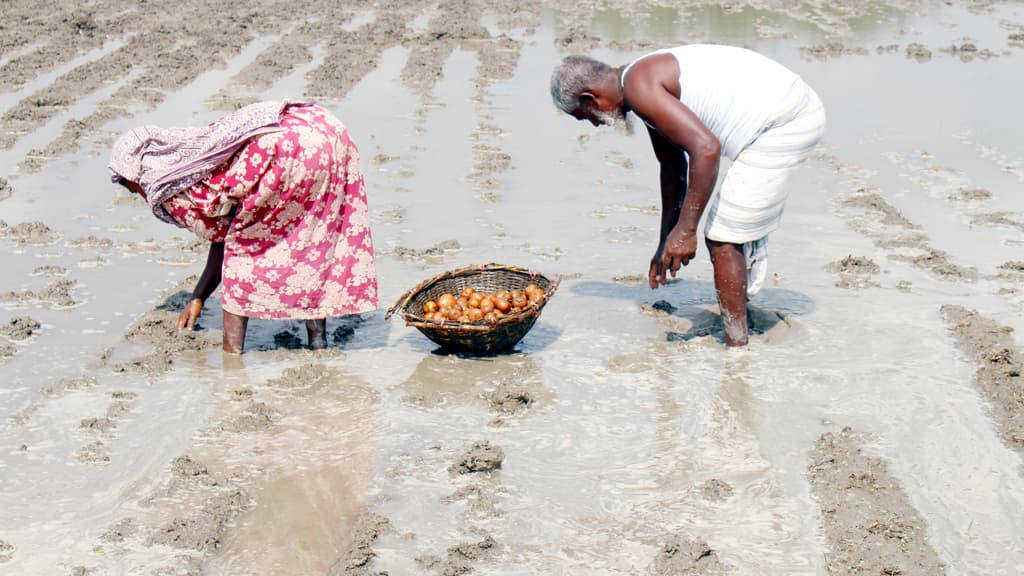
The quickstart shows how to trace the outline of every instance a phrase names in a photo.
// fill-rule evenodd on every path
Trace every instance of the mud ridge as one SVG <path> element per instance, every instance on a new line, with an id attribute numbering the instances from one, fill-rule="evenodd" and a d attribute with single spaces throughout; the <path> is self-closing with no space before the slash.
<path id="1" fill-rule="evenodd" d="M 986 401 L 996 426 L 1006 444 L 1024 457 L 1024 380 L 1021 376 L 1024 354 L 1015 345 L 1011 327 L 1005 326 L 975 311 L 959 305 L 944 305 L 940 311 L 952 334 L 958 348 L 965 357 L 977 366 L 972 385 Z"/>
<path id="2" fill-rule="evenodd" d="M 885 462 L 862 453 L 863 437 L 848 427 L 839 431 L 823 433 L 812 450 L 807 474 L 813 496 L 820 506 L 828 550 L 826 554 L 826 571 L 831 574 L 945 574 L 945 568 L 926 539 L 926 523 L 911 505 L 903 489 L 889 473 Z"/>

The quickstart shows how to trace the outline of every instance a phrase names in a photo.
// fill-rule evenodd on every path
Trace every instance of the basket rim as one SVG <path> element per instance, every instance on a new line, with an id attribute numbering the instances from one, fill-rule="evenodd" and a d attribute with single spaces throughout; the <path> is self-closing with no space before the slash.
<path id="1" fill-rule="evenodd" d="M 385 314 L 387 320 L 395 311 L 400 311 L 407 325 L 422 329 L 435 329 L 443 326 L 469 331 L 487 332 L 500 324 L 518 322 L 529 316 L 538 315 L 559 286 L 561 278 L 557 277 L 553 279 L 539 272 L 525 268 L 491 262 L 486 264 L 472 265 L 443 272 L 421 282 L 401 295 Z M 446 279 L 459 277 L 472 273 L 489 271 L 502 270 L 526 275 L 532 277 L 542 277 L 549 282 L 544 298 L 535 306 L 506 315 L 494 322 L 488 323 L 432 322 L 408 311 L 407 306 L 414 296 L 438 282 Z"/>

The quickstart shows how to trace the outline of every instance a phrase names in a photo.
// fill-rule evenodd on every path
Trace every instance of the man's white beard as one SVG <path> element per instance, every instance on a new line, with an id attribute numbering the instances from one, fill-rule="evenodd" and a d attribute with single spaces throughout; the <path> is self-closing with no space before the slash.
<path id="1" fill-rule="evenodd" d="M 609 126 L 621 133 L 631 136 L 634 132 L 634 125 L 632 119 L 628 114 L 620 111 L 612 112 L 597 111 L 596 115 L 598 120 L 602 125 Z"/>

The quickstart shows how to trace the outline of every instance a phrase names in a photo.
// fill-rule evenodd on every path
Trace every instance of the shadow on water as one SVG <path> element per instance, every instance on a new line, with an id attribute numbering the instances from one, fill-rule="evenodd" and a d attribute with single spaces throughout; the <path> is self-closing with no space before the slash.
<path id="1" fill-rule="evenodd" d="M 599 281 L 585 281 L 574 284 L 569 290 L 580 295 L 633 301 L 640 307 L 668 316 L 679 318 L 688 322 L 689 327 L 683 331 L 669 330 L 666 335 L 667 341 L 686 341 L 703 337 L 712 336 L 724 342 L 724 332 L 713 283 L 708 281 L 683 280 L 670 280 L 668 284 L 652 291 L 644 284 L 627 284 Z M 790 317 L 811 314 L 815 308 L 815 302 L 807 295 L 793 290 L 774 288 L 765 288 L 748 302 L 748 325 L 751 335 L 759 335 L 767 333 L 781 323 L 791 325 Z"/>
<path id="2" fill-rule="evenodd" d="M 327 333 L 328 347 L 349 350 L 377 349 L 387 347 L 390 323 L 384 320 L 382 310 L 327 319 Z M 307 348 L 304 320 L 272 320 L 250 319 L 246 330 L 246 351 L 298 350 Z M 220 332 L 223 327 L 221 306 L 218 299 L 214 297 L 208 300 L 195 328 L 196 332 L 211 330 Z M 183 289 L 166 297 L 154 310 L 180 313 L 192 298 L 191 293 Z"/>

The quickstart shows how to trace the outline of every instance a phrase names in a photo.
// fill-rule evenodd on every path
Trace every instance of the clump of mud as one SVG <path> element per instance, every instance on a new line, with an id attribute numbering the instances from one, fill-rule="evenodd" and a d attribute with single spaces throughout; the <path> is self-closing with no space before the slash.
<path id="1" fill-rule="evenodd" d="M 38 321 L 26 316 L 18 316 L 12 318 L 5 324 L 0 326 L 0 336 L 14 341 L 21 341 L 26 340 L 31 337 L 34 333 L 40 329 L 41 325 Z"/>
<path id="2" fill-rule="evenodd" d="M 907 45 L 905 53 L 906 54 L 906 58 L 915 60 L 922 63 L 930 61 L 932 57 L 932 51 L 921 43 L 911 43 Z"/>
<path id="3" fill-rule="evenodd" d="M 998 266 L 998 269 L 1001 270 L 1011 272 L 1024 272 L 1024 261 L 1008 261 Z"/>
<path id="4" fill-rule="evenodd" d="M 174 359 L 184 353 L 203 351 L 215 344 L 201 332 L 183 330 L 179 331 L 177 327 L 178 313 L 183 307 L 187 293 L 179 291 L 167 297 L 164 302 L 151 311 L 147 312 L 126 331 L 124 338 L 128 342 L 152 345 L 153 349 L 150 353 L 113 367 L 116 372 L 126 372 L 150 374 L 159 374 L 169 369 Z"/>
<path id="5" fill-rule="evenodd" d="M 186 454 L 175 458 L 171 464 L 171 473 L 175 476 L 189 480 L 196 480 L 204 484 L 216 484 L 216 482 L 208 480 L 210 479 L 209 471 L 206 465 L 193 459 L 192 457 Z"/>
<path id="6" fill-rule="evenodd" d="M 267 381 L 268 386 L 280 389 L 290 389 L 311 388 L 319 386 L 328 386 L 334 383 L 340 383 L 342 379 L 340 371 L 321 364 L 308 363 L 297 367 L 286 368 L 279 377 Z"/>
<path id="7" fill-rule="evenodd" d="M 62 378 L 55 383 L 41 389 L 42 396 L 53 398 L 61 396 L 68 392 L 90 389 L 96 386 L 97 382 L 96 378 L 92 376 L 81 376 L 77 377 L 68 377 Z"/>
<path id="8" fill-rule="evenodd" d="M 879 265 L 869 258 L 861 256 L 848 255 L 842 259 L 831 263 L 826 266 L 826 271 L 838 274 L 839 278 L 835 285 L 840 288 L 855 289 L 862 289 L 879 285 L 872 280 L 872 276 L 880 271 Z"/>
<path id="9" fill-rule="evenodd" d="M 378 514 L 364 511 L 357 519 L 352 532 L 352 539 L 347 551 L 329 568 L 328 576 L 369 576 L 386 575 L 386 573 L 376 573 L 371 568 L 373 560 L 377 557 L 373 547 L 379 537 L 391 531 L 392 527 L 388 519 Z"/>
<path id="10" fill-rule="evenodd" d="M 527 385 L 517 382 L 511 382 L 503 381 L 490 393 L 488 398 L 491 409 L 502 415 L 512 416 L 521 414 L 527 410 L 535 401 L 534 395 Z"/>
<path id="11" fill-rule="evenodd" d="M 948 196 L 949 199 L 955 201 L 980 202 L 988 200 L 992 198 L 992 192 L 986 189 L 980 188 L 974 188 L 972 189 L 962 189 Z"/>
<path id="12" fill-rule="evenodd" d="M 986 48 L 980 49 L 973 43 L 969 42 L 965 42 L 959 45 L 955 45 L 940 50 L 943 52 L 959 58 L 963 62 L 969 62 L 978 59 L 985 61 L 998 56 L 999 55 Z"/>
<path id="13" fill-rule="evenodd" d="M 49 276 L 47 277 L 64 276 L 67 274 L 67 269 L 61 266 L 55 265 L 43 265 L 35 268 L 31 274 L 33 276 Z"/>
<path id="14" fill-rule="evenodd" d="M 92 235 L 86 237 L 74 239 L 67 242 L 68 247 L 80 250 L 88 250 L 103 249 L 107 250 L 115 248 L 118 244 L 110 238 L 103 238 Z"/>
<path id="15" fill-rule="evenodd" d="M 479 519 L 489 519 L 503 515 L 503 511 L 499 507 L 499 499 L 495 491 L 489 487 L 486 488 L 477 483 L 461 486 L 451 494 L 442 498 L 440 502 L 448 504 L 459 502 L 465 503 L 469 511 Z"/>
<path id="16" fill-rule="evenodd" d="M 12 559 L 15 548 L 13 545 L 3 540 L 0 540 L 0 563 L 4 563 L 9 561 Z"/>
<path id="17" fill-rule="evenodd" d="M 730 573 L 729 567 L 721 562 L 712 548 L 704 541 L 694 540 L 682 535 L 677 534 L 669 537 L 661 547 L 651 566 L 650 573 L 655 576 L 673 576 L 681 574 L 694 575 L 718 575 Z"/>
<path id="18" fill-rule="evenodd" d="M 17 291 L 9 291 L 0 293 L 0 303 L 16 305 L 30 305 L 34 304 L 57 309 L 71 308 L 79 304 L 71 295 L 73 289 L 77 285 L 77 281 L 64 278 L 60 278 L 53 281 L 46 287 L 38 291 L 29 290 Z"/>
<path id="19" fill-rule="evenodd" d="M 1024 231 L 1024 222 L 1012 217 L 1014 213 L 1008 212 L 994 212 L 990 213 L 986 213 L 973 215 L 971 219 L 971 224 L 982 224 L 1009 227 Z"/>
<path id="20" fill-rule="evenodd" d="M 19 223 L 8 227 L 0 227 L 3 232 L 3 237 L 14 242 L 19 245 L 24 246 L 46 246 L 54 244 L 60 235 L 44 223 L 39 221 L 32 221 Z"/>
<path id="21" fill-rule="evenodd" d="M 613 277 L 612 279 L 614 282 L 631 285 L 640 284 L 645 282 L 649 279 L 647 277 L 640 274 L 631 274 L 629 275 L 621 275 Z"/>
<path id="22" fill-rule="evenodd" d="M 862 438 L 847 427 L 836 433 L 824 432 L 815 444 L 808 469 L 808 477 L 814 497 L 820 505 L 829 551 L 826 555 L 826 569 L 833 574 L 943 574 L 945 569 L 925 539 L 925 522 L 911 505 L 904 491 L 890 475 L 885 462 L 861 453 Z"/>
<path id="23" fill-rule="evenodd" d="M 9 360 L 17 353 L 17 349 L 14 345 L 6 343 L 0 343 L 0 364 Z"/>
<path id="24" fill-rule="evenodd" d="M 843 200 L 842 204 L 869 212 L 879 217 L 881 222 L 887 225 L 900 227 L 908 229 L 914 229 L 919 228 L 911 222 L 897 209 L 890 204 L 877 192 L 868 188 L 861 188 L 853 195 Z"/>
<path id="25" fill-rule="evenodd" d="M 1020 350 L 1016 348 L 1011 327 L 1001 325 L 975 311 L 956 305 L 944 305 L 940 310 L 954 336 L 957 345 L 963 354 L 973 361 L 977 367 L 972 384 L 986 401 L 1005 442 L 1019 453 L 1024 454 L 1024 381 L 1021 375 L 1024 364 Z"/>
<path id="26" fill-rule="evenodd" d="M 707 500 L 717 502 L 725 501 L 731 497 L 734 493 L 734 488 L 728 483 L 719 479 L 713 478 L 702 484 L 699 489 L 702 497 Z"/>
<path id="27" fill-rule="evenodd" d="M 443 561 L 435 556 L 423 556 L 416 559 L 418 564 L 426 569 L 434 571 L 443 576 L 454 576 L 467 574 L 473 571 L 474 565 L 494 555 L 496 551 L 497 542 L 489 535 L 485 535 L 483 539 L 475 543 L 463 543 L 450 547 L 446 553 L 446 557 Z"/>
<path id="28" fill-rule="evenodd" d="M 138 524 L 133 518 L 123 518 L 112 525 L 105 531 L 100 536 L 101 541 L 112 543 L 120 543 L 133 536 L 138 532 L 139 528 Z"/>
<path id="29" fill-rule="evenodd" d="M 80 428 L 86 431 L 104 433 L 109 433 L 117 427 L 116 423 L 110 417 L 92 417 L 83 419 L 80 422 Z"/>
<path id="30" fill-rule="evenodd" d="M 84 464 L 110 464 L 111 458 L 108 448 L 102 441 L 97 440 L 79 449 L 75 455 L 77 460 Z"/>
<path id="31" fill-rule="evenodd" d="M 922 254 L 914 256 L 908 256 L 900 254 L 893 254 L 888 257 L 894 260 L 908 262 L 916 267 L 928 270 L 940 279 L 950 281 L 972 281 L 977 279 L 977 271 L 972 268 L 962 267 L 951 262 L 948 253 L 929 247 L 925 247 Z"/>
<path id="32" fill-rule="evenodd" d="M 230 521 L 250 506 L 250 499 L 238 488 L 232 488 L 206 499 L 191 515 L 175 518 L 149 537 L 149 545 L 156 544 L 204 552 L 210 552 L 217 549 Z"/>
<path id="33" fill-rule="evenodd" d="M 5 178 L 0 177 L 0 200 L 4 200 L 10 197 L 13 192 L 13 188 Z"/>
<path id="34" fill-rule="evenodd" d="M 800 52 L 803 57 L 809 60 L 827 61 L 836 58 L 844 56 L 865 56 L 869 54 L 868 49 L 863 47 L 849 47 L 837 42 L 830 42 L 830 43 L 800 48 Z"/>
<path id="35" fill-rule="evenodd" d="M 259 432 L 270 428 L 276 421 L 280 419 L 280 412 L 269 405 L 265 403 L 250 400 L 243 413 L 220 427 L 223 430 L 239 433 L 246 433 Z"/>
<path id="36" fill-rule="evenodd" d="M 461 249 L 461 244 L 455 239 L 443 241 L 429 247 L 421 249 L 410 248 L 402 246 L 397 246 L 391 250 L 390 254 L 397 259 L 408 260 L 417 260 L 438 261 L 443 258 L 446 254 L 457 251 Z"/>
<path id="37" fill-rule="evenodd" d="M 499 446 L 492 445 L 489 441 L 484 440 L 475 443 L 454 462 L 448 469 L 452 474 L 461 475 L 480 472 L 490 472 L 500 468 L 504 459 L 504 450 Z"/>

